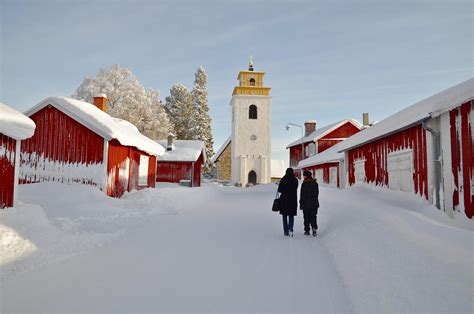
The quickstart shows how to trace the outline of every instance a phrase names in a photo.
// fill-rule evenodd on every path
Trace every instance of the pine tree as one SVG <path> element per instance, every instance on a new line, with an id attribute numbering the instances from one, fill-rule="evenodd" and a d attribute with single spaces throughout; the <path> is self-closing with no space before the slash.
<path id="1" fill-rule="evenodd" d="M 192 99 L 192 104 L 194 112 L 195 120 L 193 128 L 193 133 L 194 139 L 200 140 L 205 143 L 207 156 L 213 156 L 213 145 L 214 145 L 211 126 L 211 118 L 209 112 L 207 86 L 207 75 L 203 66 L 200 66 L 195 74 L 195 78 L 192 93 L 191 91 Z M 209 157 L 207 161 L 204 165 L 204 172 L 209 174 L 211 170 L 211 162 Z"/>
<path id="2" fill-rule="evenodd" d="M 142 86 L 138 80 L 129 69 L 114 64 L 110 69 L 99 69 L 96 78 L 86 77 L 71 97 L 93 103 L 93 96 L 100 93 L 105 93 L 107 96 L 107 111 L 111 116 L 123 119 L 128 121 L 135 125 L 140 132 L 153 139 L 160 139 L 165 138 L 169 133 L 173 131 L 171 123 L 159 98 L 159 91 L 151 89 L 147 90 Z"/>
<path id="3" fill-rule="evenodd" d="M 192 102 L 191 94 L 188 90 L 187 87 L 181 84 L 174 84 L 170 90 L 170 96 L 166 97 L 165 109 L 175 130 L 175 135 L 178 140 L 190 140 L 195 139 L 194 132 L 195 117 Z"/>

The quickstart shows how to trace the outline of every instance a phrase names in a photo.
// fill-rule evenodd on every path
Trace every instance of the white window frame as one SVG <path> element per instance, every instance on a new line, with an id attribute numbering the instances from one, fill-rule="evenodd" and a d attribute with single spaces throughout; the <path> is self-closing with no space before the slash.
<path id="1" fill-rule="evenodd" d="M 366 160 L 364 159 L 358 159 L 360 160 L 355 160 L 353 161 L 354 169 L 355 182 L 365 182 L 366 180 L 365 168 L 365 164 Z M 364 171 L 363 172 L 364 176 L 363 180 L 360 180 L 358 174 L 357 169 L 360 169 L 361 167 Z M 359 166 L 362 165 L 362 167 Z"/>
<path id="2" fill-rule="evenodd" d="M 148 186 L 148 180 L 149 160 L 149 156 L 144 155 L 140 155 L 139 165 L 138 174 L 138 186 Z"/>

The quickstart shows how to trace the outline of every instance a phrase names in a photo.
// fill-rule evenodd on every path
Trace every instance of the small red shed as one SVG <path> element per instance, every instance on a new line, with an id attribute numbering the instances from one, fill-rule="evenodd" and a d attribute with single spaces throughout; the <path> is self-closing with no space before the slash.
<path id="1" fill-rule="evenodd" d="M 348 183 L 365 182 L 389 187 L 391 189 L 412 192 L 424 197 L 451 216 L 456 212 L 464 212 L 469 219 L 474 215 L 473 178 L 474 157 L 473 148 L 473 136 L 471 124 L 473 119 L 472 104 L 474 97 L 474 79 L 470 79 L 421 101 L 385 119 L 341 143 L 340 150 L 345 152 Z"/>
<path id="2" fill-rule="evenodd" d="M 166 146 L 166 150 L 163 155 L 157 158 L 157 169 L 156 182 L 162 182 L 179 183 L 183 181 L 189 182 L 189 186 L 194 187 L 199 187 L 201 184 L 201 173 L 202 165 L 206 159 L 205 142 L 194 140 L 174 140 L 169 136 L 168 141 L 162 140 L 156 141 L 163 146 Z"/>
<path id="3" fill-rule="evenodd" d="M 21 113 L 0 102 L 0 208 L 10 207 L 15 206 L 17 199 L 18 171 L 19 167 L 20 142 L 33 135 L 35 128 L 35 123 L 30 119 Z"/>
<path id="4" fill-rule="evenodd" d="M 324 151 L 351 136 L 357 133 L 361 130 L 362 126 L 357 120 L 351 119 L 345 119 L 318 129 L 316 127 L 316 120 L 310 120 L 305 122 L 305 136 L 291 143 L 286 147 L 289 151 L 290 167 L 294 168 L 298 168 L 298 163 L 302 160 L 315 155 Z"/>
<path id="5" fill-rule="evenodd" d="M 25 113 L 37 124 L 35 135 L 21 144 L 20 183 L 32 183 L 46 181 L 87 184 L 96 186 L 110 196 L 119 197 L 126 191 L 155 186 L 156 162 L 156 156 L 164 153 L 164 148 L 152 140 L 142 135 L 135 126 L 125 120 L 114 118 L 105 112 L 106 104 L 106 96 L 102 94 L 94 98 L 94 104 L 64 97 L 48 97 Z"/>

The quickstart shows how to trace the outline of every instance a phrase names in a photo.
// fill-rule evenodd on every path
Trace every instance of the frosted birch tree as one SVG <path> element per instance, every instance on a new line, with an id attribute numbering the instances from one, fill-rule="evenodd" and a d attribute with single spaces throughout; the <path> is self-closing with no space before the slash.
<path id="1" fill-rule="evenodd" d="M 195 116 L 195 112 L 193 109 L 191 93 L 188 91 L 187 87 L 181 84 L 174 84 L 170 90 L 170 96 L 166 97 L 165 109 L 175 130 L 175 135 L 178 140 L 191 140 L 195 139 L 194 130 L 194 124 L 196 123 Z"/>
<path id="2" fill-rule="evenodd" d="M 208 81 L 206 72 L 202 65 L 200 66 L 195 73 L 195 78 L 192 93 L 191 91 L 193 109 L 195 118 L 193 130 L 194 139 L 200 140 L 205 143 L 207 156 L 213 156 L 214 153 L 213 148 L 214 143 L 213 140 L 211 125 L 211 118 L 209 114 L 207 83 Z M 211 162 L 209 158 L 204 165 L 204 172 L 209 174 L 211 170 Z"/>
<path id="3" fill-rule="evenodd" d="M 153 139 L 164 139 L 173 130 L 167 114 L 163 105 L 159 98 L 160 94 L 159 91 L 151 89 L 145 89 L 134 75 L 129 69 L 114 64 L 110 69 L 99 69 L 96 78 L 86 77 L 71 97 L 93 103 L 93 96 L 104 92 L 107 96 L 107 111 L 111 116 L 123 119 L 128 121 L 135 125 L 141 133 Z"/>

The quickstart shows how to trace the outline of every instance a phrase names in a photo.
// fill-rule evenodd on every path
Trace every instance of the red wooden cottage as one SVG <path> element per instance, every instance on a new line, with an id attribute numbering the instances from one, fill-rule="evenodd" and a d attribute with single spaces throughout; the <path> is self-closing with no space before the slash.
<path id="1" fill-rule="evenodd" d="M 25 113 L 36 123 L 36 131 L 33 137 L 21 143 L 20 183 L 32 183 L 46 181 L 51 181 L 69 183 L 80 183 L 97 186 L 109 196 L 120 197 L 125 191 L 155 186 L 156 156 L 163 154 L 164 148 L 155 142 L 141 134 L 135 126 L 124 120 L 114 118 L 105 112 L 107 98 L 104 94 L 94 97 L 94 104 L 63 97 L 48 97 Z"/>
<path id="2" fill-rule="evenodd" d="M 163 155 L 157 158 L 157 169 L 156 182 L 185 183 L 192 187 L 199 187 L 201 184 L 201 167 L 206 159 L 205 142 L 194 140 L 173 140 L 172 135 L 167 140 L 157 141 L 161 145 L 166 146 L 166 150 Z"/>
<path id="3" fill-rule="evenodd" d="M 35 129 L 35 125 L 33 121 L 19 112 L 9 107 L 4 104 L 0 103 L 0 208 L 10 207 L 15 206 L 17 199 L 18 173 L 19 165 L 20 144 L 22 140 L 32 136 Z"/>
<path id="4" fill-rule="evenodd" d="M 346 119 L 318 129 L 316 127 L 316 121 L 312 120 L 305 122 L 305 136 L 291 143 L 287 147 L 289 151 L 290 167 L 294 168 L 298 168 L 298 163 L 302 160 L 322 152 L 360 131 L 362 127 L 358 121 L 351 119 Z"/>
<path id="5" fill-rule="evenodd" d="M 340 151 L 344 151 L 347 164 L 348 183 L 365 182 L 389 187 L 391 189 L 412 192 L 424 197 L 451 216 L 456 212 L 464 212 L 468 218 L 472 218 L 474 211 L 473 169 L 474 163 L 472 118 L 473 120 L 472 106 L 474 95 L 474 79 L 470 79 L 415 104 L 391 116 L 341 143 Z"/>

